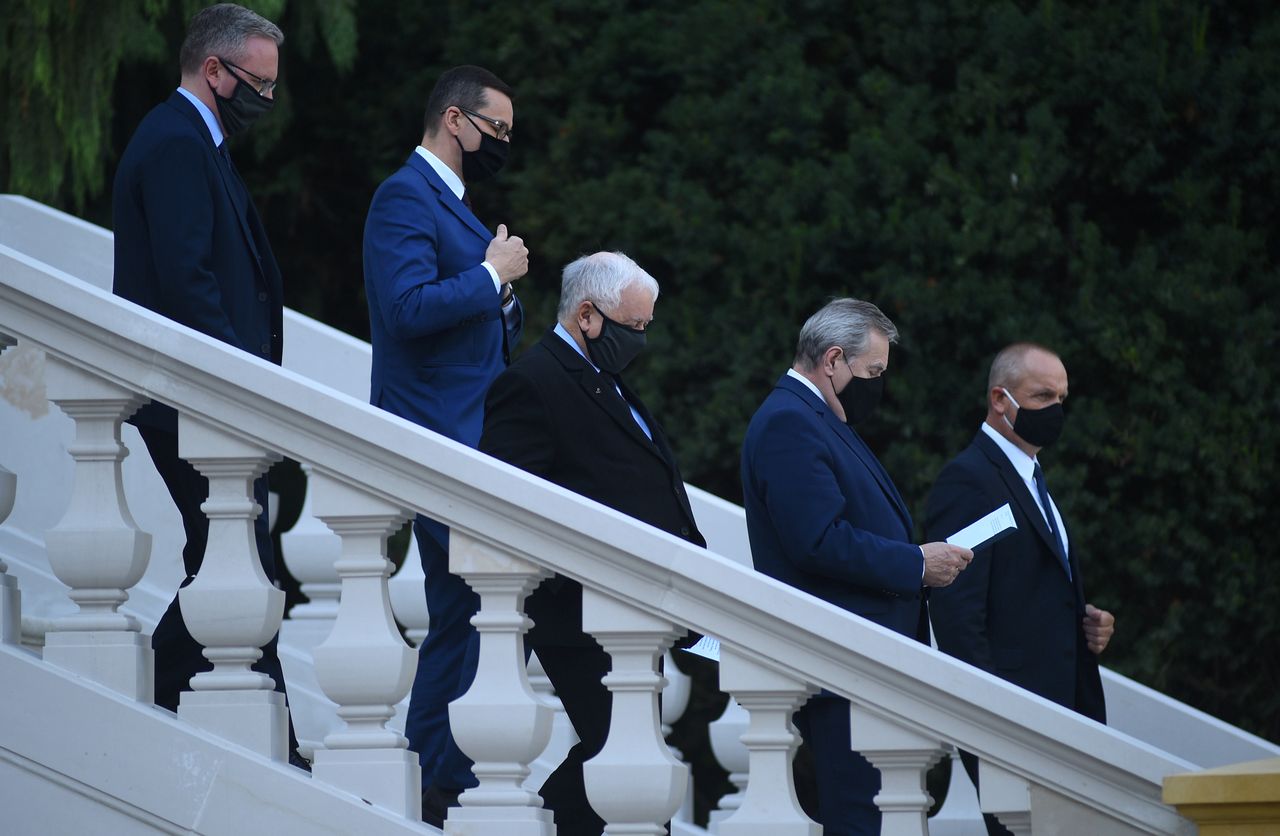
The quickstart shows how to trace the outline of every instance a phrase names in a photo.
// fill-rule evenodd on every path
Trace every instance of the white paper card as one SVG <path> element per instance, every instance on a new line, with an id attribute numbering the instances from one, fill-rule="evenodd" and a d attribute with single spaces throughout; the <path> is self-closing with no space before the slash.
<path id="1" fill-rule="evenodd" d="M 947 538 L 946 543 L 974 550 L 999 538 L 1017 528 L 1010 506 L 1007 502 L 994 511 Z"/>
<path id="2" fill-rule="evenodd" d="M 690 647 L 684 649 L 688 652 L 718 662 L 720 659 L 720 641 L 712 636 L 704 635 L 699 641 Z"/>

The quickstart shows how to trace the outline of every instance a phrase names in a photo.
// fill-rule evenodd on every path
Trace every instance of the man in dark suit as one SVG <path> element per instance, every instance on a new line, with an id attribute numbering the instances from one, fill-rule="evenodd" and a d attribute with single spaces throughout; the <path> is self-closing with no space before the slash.
<path id="1" fill-rule="evenodd" d="M 987 547 L 979 548 L 970 568 L 949 588 L 935 592 L 930 606 L 939 649 L 1098 721 L 1105 722 L 1105 707 L 1097 659 L 1114 631 L 1114 616 L 1086 603 L 1078 550 L 1072 548 L 1065 523 L 1050 495 L 1037 457 L 1040 450 L 1056 441 L 1064 423 L 1063 403 L 1068 393 L 1068 375 L 1058 355 L 1032 343 L 1015 343 L 1002 350 L 992 363 L 987 386 L 987 417 L 970 445 L 943 469 L 927 501 L 925 535 L 945 538 L 1008 502 L 1018 529 Z M 965 767 L 977 784 L 977 761 L 964 753 Z M 990 833 L 1009 832 L 988 816 Z"/>
<path id="2" fill-rule="evenodd" d="M 224 141 L 271 108 L 278 67 L 279 28 L 253 12 L 231 3 L 206 8 L 193 16 L 180 52 L 181 86 L 144 118 L 125 150 L 116 173 L 113 195 L 115 235 L 114 293 L 277 365 L 282 357 L 282 279 L 256 208 L 227 151 Z M 181 514 L 187 539 L 183 554 L 187 585 L 203 563 L 209 524 L 200 506 L 208 496 L 208 481 L 178 456 L 177 413 L 168 406 L 151 402 L 132 418 Z M 181 693 L 195 674 L 212 668 L 184 625 L 176 595 L 153 633 L 156 704 L 176 711 Z M 268 486 L 266 475 L 254 482 L 255 497 L 262 510 L 255 524 L 258 551 L 266 576 L 273 582 L 277 574 L 266 514 Z M 274 638 L 255 668 L 272 676 L 279 690 L 285 690 Z M 289 753 L 296 758 L 291 724 Z"/>
<path id="3" fill-rule="evenodd" d="M 967 549 L 936 542 L 913 546 L 909 512 L 886 471 L 852 426 L 868 417 L 878 402 L 897 328 L 873 304 L 849 298 L 834 300 L 808 319 L 801 329 L 793 367 L 782 377 L 751 420 L 743 445 L 742 470 L 745 510 L 755 569 L 900 633 L 928 640 L 922 588 L 948 585 L 973 556 Z M 819 818 L 826 834 L 879 834 L 881 816 L 872 799 L 881 786 L 878 772 L 858 753 L 850 750 L 849 701 L 824 691 L 810 700 L 797 715 L 797 726 L 813 754 L 818 786 Z"/>
<path id="4" fill-rule="evenodd" d="M 512 90 L 493 74 L 479 67 L 461 66 L 443 73 L 428 98 L 422 141 L 402 167 L 383 182 L 372 199 L 364 234 L 364 268 L 372 341 L 371 404 L 475 448 L 480 438 L 484 393 L 504 367 L 521 330 L 522 310 L 511 285 L 527 271 L 528 252 L 520 238 L 509 236 L 503 224 L 494 235 L 472 214 L 465 188 L 496 173 L 507 157 L 513 126 Z M 447 704 L 467 690 L 474 672 L 474 657 L 468 663 L 468 650 L 476 635 L 470 623 L 479 599 L 461 579 L 448 573 L 448 528 L 420 516 L 413 525 L 425 574 L 425 592 L 431 620 L 430 630 L 422 645 L 405 728 L 411 749 L 419 753 L 424 789 L 424 819 L 437 825 L 462 789 L 474 785 L 469 763 L 456 748 L 448 729 Z"/>
<path id="5" fill-rule="evenodd" d="M 658 291 L 657 281 L 622 253 L 602 252 L 580 258 L 564 268 L 557 325 L 495 381 L 487 397 L 480 450 L 703 547 L 679 470 L 664 431 L 619 374 L 643 347 Z M 610 668 L 609 657 L 582 628 L 581 585 L 559 576 L 543 583 L 529 598 L 525 610 L 534 623 L 525 646 L 536 651 L 580 739 L 540 790 L 562 836 L 598 836 L 605 824 L 587 803 L 581 765 L 600 751 L 607 738 L 612 698 L 601 680 Z"/>

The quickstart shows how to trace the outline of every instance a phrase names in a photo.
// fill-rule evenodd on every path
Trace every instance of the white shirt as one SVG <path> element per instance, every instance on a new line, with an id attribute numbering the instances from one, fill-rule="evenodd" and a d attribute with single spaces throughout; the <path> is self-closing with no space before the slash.
<path id="1" fill-rule="evenodd" d="M 465 184 L 451 168 L 423 146 L 419 146 L 414 149 L 417 154 L 429 164 L 455 196 L 461 200 L 465 192 Z M 502 294 L 502 285 L 495 268 L 489 262 L 485 261 L 481 264 L 490 274 L 497 292 Z M 509 311 L 514 300 L 504 307 L 504 311 Z"/>
<path id="2" fill-rule="evenodd" d="M 221 147 L 224 141 L 224 135 L 216 118 L 210 108 L 191 92 L 180 86 L 177 91 L 193 104 L 203 119 L 210 133 L 215 147 Z"/>
<path id="3" fill-rule="evenodd" d="M 586 355 L 561 323 L 557 322 L 554 332 L 599 373 L 599 369 Z M 638 412 L 625 398 L 615 381 L 615 390 L 627 405 L 634 419 L 646 436 L 652 441 L 653 437 L 650 429 Z"/>
<path id="4" fill-rule="evenodd" d="M 794 378 L 811 390 L 824 404 L 825 399 L 814 383 L 806 377 L 793 368 L 789 368 L 786 373 L 789 377 Z M 922 561 L 921 578 L 923 579 L 925 571 L 925 567 L 923 561 L 924 555 L 923 548 L 920 547 Z"/>
<path id="5" fill-rule="evenodd" d="M 1034 481 L 1034 469 L 1037 462 L 1014 444 L 999 433 L 984 421 L 981 427 L 982 431 L 996 443 L 1009 460 L 1026 486 L 1033 500 L 1041 511 L 1047 525 L 1049 521 L 1045 509 L 1040 501 L 1039 492 Z M 1049 502 L 1062 540 L 1065 553 L 1069 556 L 1069 542 L 1065 525 L 1056 505 L 1050 495 Z"/>

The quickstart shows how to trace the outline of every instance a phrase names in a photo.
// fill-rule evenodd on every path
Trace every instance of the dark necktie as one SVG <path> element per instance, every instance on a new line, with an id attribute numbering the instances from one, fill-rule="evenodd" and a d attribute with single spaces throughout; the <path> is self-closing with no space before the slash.
<path id="1" fill-rule="evenodd" d="M 1049 497 L 1046 482 L 1040 465 L 1037 461 L 1034 465 L 1033 476 L 1041 504 L 1056 546 L 1057 553 L 1067 571 L 1069 578 L 1071 573 L 1063 540 L 1056 521 L 1056 517 Z"/>

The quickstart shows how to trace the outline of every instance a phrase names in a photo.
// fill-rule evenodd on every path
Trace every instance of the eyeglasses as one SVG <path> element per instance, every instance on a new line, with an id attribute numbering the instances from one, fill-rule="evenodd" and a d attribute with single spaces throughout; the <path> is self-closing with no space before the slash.
<path id="1" fill-rule="evenodd" d="M 501 120 L 492 118 L 476 112 L 458 106 L 458 109 L 465 114 L 476 117 L 492 125 L 495 129 L 495 138 L 499 140 L 509 139 L 511 137 L 513 130 L 507 123 Z"/>
<path id="2" fill-rule="evenodd" d="M 256 93 L 260 96 L 264 97 L 273 93 L 277 85 L 276 81 L 263 78 L 219 56 L 218 60 L 229 68 L 238 71 L 249 77 L 250 80 L 241 79 L 254 88 Z"/>

